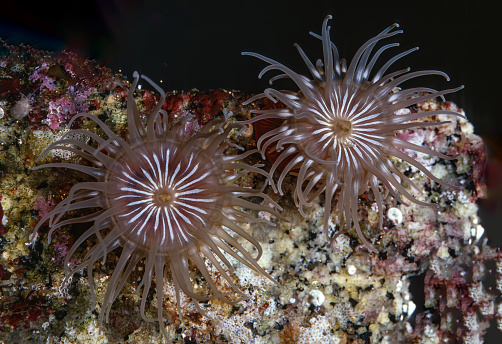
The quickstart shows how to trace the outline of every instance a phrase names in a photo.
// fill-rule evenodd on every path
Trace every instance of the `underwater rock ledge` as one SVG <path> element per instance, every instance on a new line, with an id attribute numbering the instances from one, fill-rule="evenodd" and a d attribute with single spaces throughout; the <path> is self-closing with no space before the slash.
<path id="1" fill-rule="evenodd" d="M 482 173 L 485 160 L 484 144 L 466 119 L 441 116 L 430 116 L 429 121 L 451 120 L 450 124 L 429 128 L 403 131 L 398 134 L 410 142 L 458 157 L 450 161 L 411 152 L 414 158 L 442 180 L 462 187 L 461 191 L 439 186 L 414 168 L 394 157 L 395 166 L 424 190 L 423 196 L 412 193 L 422 201 L 440 204 L 440 211 L 412 204 L 408 208 L 389 197 L 385 199 L 384 231 L 378 230 L 378 211 L 371 193 L 363 194 L 359 202 L 360 225 L 366 237 L 377 238 L 378 254 L 368 252 L 352 232 L 339 237 L 332 249 L 323 233 L 323 198 L 317 199 L 304 219 L 291 201 L 296 181 L 295 176 L 288 176 L 283 186 L 285 196 L 277 196 L 269 186 L 264 191 L 284 208 L 283 214 L 290 222 L 282 222 L 272 217 L 276 227 L 249 226 L 245 229 L 262 244 L 264 252 L 259 264 L 280 284 L 275 285 L 234 260 L 236 281 L 249 297 L 233 307 L 216 300 L 200 304 L 212 319 L 201 316 L 186 297 L 182 300 L 183 318 L 178 318 L 173 285 L 164 285 L 164 311 L 172 320 L 168 330 L 173 343 L 400 343 L 404 342 L 433 343 L 455 340 L 481 343 L 491 320 L 495 319 L 502 330 L 502 308 L 497 302 L 502 291 L 502 252 L 488 246 L 477 212 L 476 200 L 485 194 Z M 63 169 L 48 169 L 32 172 L 36 159 L 44 149 L 67 131 L 69 120 L 79 112 L 90 112 L 123 137 L 128 131 L 125 115 L 126 94 L 115 82 L 128 83 L 124 77 L 92 61 L 70 52 L 55 53 L 39 51 L 27 46 L 12 46 L 0 41 L 0 145 L 1 221 L 0 232 L 0 342 L 51 343 L 139 343 L 160 342 L 162 338 L 157 323 L 146 323 L 140 318 L 136 279 L 142 275 L 139 265 L 113 304 L 108 325 L 98 334 L 98 312 L 91 309 L 91 297 L 86 274 L 74 276 L 70 285 L 62 285 L 64 259 L 70 247 L 87 228 L 86 224 L 58 229 L 48 245 L 46 225 L 40 231 L 40 238 L 33 247 L 27 244 L 37 222 L 66 196 L 71 186 L 85 178 L 84 174 Z M 237 119 L 249 118 L 249 111 L 264 106 L 258 101 L 245 107 L 240 104 L 251 96 L 235 91 L 204 91 L 169 92 L 164 107 L 172 120 L 191 114 L 202 124 L 231 111 Z M 99 305 L 119 254 L 115 250 L 108 255 L 106 264 L 96 263 L 94 277 Z M 140 111 L 149 114 L 159 96 L 146 86 L 135 94 Z M 430 100 L 417 105 L 408 111 L 459 110 L 454 103 Z M 254 148 L 254 134 L 251 126 L 241 135 L 232 134 L 231 140 L 247 149 Z M 76 162 L 79 157 L 64 151 L 55 151 L 40 162 Z M 243 186 L 264 186 L 264 176 L 252 174 L 238 182 Z M 72 265 L 79 262 L 93 243 L 88 243 L 71 258 Z M 150 316 L 156 315 L 153 287 L 148 298 Z M 97 131 L 91 121 L 83 120 L 72 126 Z M 248 157 L 249 164 L 262 162 L 258 154 Z M 224 283 L 213 269 L 217 286 Z M 250 252 L 253 248 L 242 239 L 241 244 Z M 332 218 L 335 227 L 338 214 L 334 211 Z"/>

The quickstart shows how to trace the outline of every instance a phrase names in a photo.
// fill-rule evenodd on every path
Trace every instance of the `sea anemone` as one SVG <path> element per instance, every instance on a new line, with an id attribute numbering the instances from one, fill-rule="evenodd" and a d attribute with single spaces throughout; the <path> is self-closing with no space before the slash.
<path id="1" fill-rule="evenodd" d="M 385 44 L 373 53 L 373 49 L 379 42 L 403 32 L 393 30 L 399 25 L 393 24 L 361 46 L 348 67 L 344 59 L 340 59 L 337 48 L 330 40 L 328 22 L 331 16 L 326 16 L 322 26 L 322 35 L 311 34 L 322 41 L 323 58 L 314 65 L 299 46 L 294 44 L 313 78 L 295 72 L 277 61 L 255 53 L 246 52 L 242 54 L 256 57 L 270 64 L 259 73 L 260 78 L 268 71 L 277 70 L 282 73 L 270 79 L 270 84 L 277 79 L 289 78 L 298 86 L 298 91 L 267 89 L 262 93 L 250 98 L 244 105 L 265 97 L 281 106 L 254 111 L 260 115 L 241 123 L 246 124 L 264 120 L 282 120 L 282 125 L 262 135 L 256 144 L 265 159 L 266 153 L 274 150 L 280 153 L 269 171 L 271 177 L 279 166 L 283 166 L 278 180 L 271 183 L 276 192 L 283 193 L 281 186 L 288 172 L 298 176 L 293 198 L 301 214 L 305 216 L 304 207 L 311 206 L 311 202 L 324 192 L 325 198 L 324 231 L 328 237 L 332 203 L 336 191 L 339 190 L 337 208 L 340 215 L 340 228 L 331 239 L 332 244 L 337 236 L 350 230 L 353 224 L 358 236 L 369 250 L 376 251 L 374 247 L 362 234 L 357 215 L 359 195 L 371 189 L 378 206 L 381 229 L 383 218 L 383 206 L 379 188 L 380 182 L 396 200 L 408 206 L 403 198 L 420 205 L 434 206 L 418 200 L 407 191 L 401 183 L 405 182 L 422 193 L 420 188 L 394 166 L 390 158 L 394 156 L 414 166 L 434 181 L 442 185 L 450 185 L 436 177 L 424 166 L 401 150 L 406 149 L 450 160 L 454 158 L 405 141 L 396 136 L 397 131 L 417 127 L 437 126 L 447 122 L 426 122 L 414 120 L 435 115 L 445 114 L 459 116 L 459 113 L 446 110 L 401 114 L 395 112 L 412 105 L 460 90 L 463 86 L 457 88 L 440 91 L 425 87 L 402 89 L 398 88 L 403 82 L 420 76 L 439 75 L 449 79 L 445 73 L 434 70 L 410 72 L 410 68 L 386 74 L 389 67 L 399 59 L 418 49 L 414 48 L 397 54 L 385 63 L 375 73 L 374 68 L 381 54 L 398 43 Z"/>
<path id="2" fill-rule="evenodd" d="M 49 224 L 49 242 L 54 231 L 63 226 L 81 223 L 93 223 L 76 241 L 65 258 L 65 284 L 78 271 L 86 269 L 94 307 L 96 302 L 93 280 L 93 264 L 102 257 L 104 263 L 109 252 L 121 247 L 122 252 L 108 283 L 99 318 L 100 329 L 108 319 L 112 304 L 136 266 L 144 259 L 144 273 L 137 289 L 142 291 L 140 314 L 145 321 L 158 321 L 167 342 L 168 336 L 164 325 L 163 306 L 163 286 L 169 275 L 174 286 L 178 312 L 181 319 L 180 290 L 192 299 L 195 306 L 204 315 L 197 302 L 215 299 L 231 304 L 238 302 L 244 295 L 233 282 L 231 257 L 263 276 L 273 280 L 257 263 L 262 253 L 261 245 L 237 223 L 261 223 L 268 221 L 254 217 L 244 210 L 261 211 L 280 216 L 274 208 L 249 202 L 245 197 L 258 197 L 277 207 L 271 199 L 259 190 L 239 186 L 232 182 L 251 171 L 267 175 L 258 167 L 239 162 L 257 150 L 237 155 L 224 154 L 229 147 L 240 148 L 227 141 L 228 135 L 236 125 L 230 124 L 227 117 L 212 120 L 195 133 L 196 121 L 190 116 L 186 116 L 173 125 L 169 125 L 167 113 L 161 109 L 166 96 L 162 89 L 146 77 L 142 76 L 162 95 L 144 126 L 134 99 L 134 93 L 139 77 L 135 72 L 133 84 L 128 91 L 127 108 L 128 136 L 127 140 L 120 137 L 95 116 L 85 113 L 78 114 L 70 121 L 70 127 L 78 118 L 94 121 L 106 136 L 81 129 L 70 130 L 63 138 L 50 145 L 41 155 L 55 149 L 70 151 L 94 166 L 71 163 L 48 163 L 34 169 L 53 167 L 74 169 L 93 177 L 95 181 L 80 182 L 72 187 L 67 197 L 41 219 L 34 231 L 33 241 L 44 222 Z M 69 269 L 70 259 L 78 247 L 95 235 L 97 242 L 76 267 Z M 145 307 L 153 278 L 157 296 L 157 319 L 148 319 L 145 315 Z M 191 272 L 195 266 L 203 281 L 201 289 L 208 292 L 195 291 L 191 281 Z M 212 265 L 227 284 L 219 289 L 213 280 L 206 264 Z M 236 237 L 241 237 L 256 247 L 257 257 L 253 257 L 238 241 Z M 64 219 L 65 214 L 90 208 L 87 215 Z M 94 145 L 75 138 L 87 136 Z"/>

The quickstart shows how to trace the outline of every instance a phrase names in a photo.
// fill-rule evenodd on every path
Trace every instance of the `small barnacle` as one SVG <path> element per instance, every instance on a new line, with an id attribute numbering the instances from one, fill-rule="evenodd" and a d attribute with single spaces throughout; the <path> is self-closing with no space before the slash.
<path id="1" fill-rule="evenodd" d="M 387 217 L 396 225 L 400 224 L 401 223 L 403 219 L 403 215 L 400 209 L 395 207 L 391 207 L 393 208 L 388 209 L 387 213 Z"/>
<path id="2" fill-rule="evenodd" d="M 324 295 L 321 291 L 316 289 L 317 290 L 314 290 L 310 291 L 309 295 L 309 299 L 310 303 L 316 307 L 318 307 L 322 306 L 325 300 L 325 296 Z"/>
<path id="3" fill-rule="evenodd" d="M 142 290 L 140 313 L 144 321 L 158 321 L 165 338 L 169 341 L 164 324 L 163 299 L 164 284 L 169 275 L 174 287 L 179 318 L 182 314 L 180 291 L 189 296 L 201 314 L 205 314 L 197 302 L 218 299 L 229 304 L 235 304 L 244 295 L 234 282 L 231 274 L 233 267 L 228 257 L 233 258 L 266 278 L 272 279 L 257 263 L 262 253 L 259 242 L 241 228 L 238 223 L 271 223 L 265 219 L 255 218 L 240 208 L 279 215 L 274 208 L 253 203 L 244 198 L 259 197 L 274 207 L 280 208 L 270 198 L 259 190 L 239 186 L 233 182 L 251 171 L 267 176 L 260 168 L 239 162 L 256 151 L 250 151 L 237 155 L 226 155 L 227 148 L 235 146 L 227 142 L 227 137 L 237 125 L 228 123 L 228 117 L 211 120 L 196 133 L 192 116 L 188 115 L 170 127 L 167 114 L 162 108 L 166 95 L 159 86 L 143 76 L 162 96 L 150 114 L 145 127 L 133 97 L 140 76 L 135 72 L 133 84 L 128 91 L 127 106 L 128 140 L 121 138 L 99 119 L 88 113 L 77 114 L 70 122 L 70 127 L 78 117 L 94 121 L 105 134 L 101 136 L 88 130 L 78 129 L 69 130 L 63 137 L 49 146 L 41 156 L 52 150 L 66 150 L 88 161 L 84 166 L 74 163 L 49 163 L 35 168 L 68 168 L 85 173 L 96 180 L 74 184 L 66 198 L 40 220 L 33 234 L 32 241 L 44 223 L 49 222 L 49 242 L 55 230 L 64 226 L 82 223 L 92 224 L 70 249 L 65 260 L 65 284 L 70 281 L 75 272 L 87 270 L 94 307 L 96 302 L 93 278 L 93 265 L 100 259 L 106 260 L 108 253 L 122 247 L 119 260 L 110 278 L 104 297 L 99 318 L 100 329 L 108 320 L 113 302 L 140 261 L 144 261 L 143 275 L 137 291 Z M 70 260 L 79 246 L 93 236 L 99 241 L 85 256 L 80 264 L 70 269 Z M 152 287 L 156 287 L 157 303 L 157 317 L 149 320 L 145 314 L 148 295 Z M 208 262 L 217 271 L 221 281 L 230 292 L 220 291 L 207 267 Z M 190 272 L 194 268 L 201 274 L 200 285 L 207 287 L 208 293 L 200 292 L 203 288 L 194 287 Z M 236 235 L 256 247 L 257 256 L 253 257 L 237 240 Z M 64 218 L 68 214 L 82 209 L 90 209 L 87 214 L 79 217 Z M 91 145 L 76 138 L 87 135 L 96 145 Z"/>
<path id="4" fill-rule="evenodd" d="M 298 86 L 299 91 L 281 90 L 270 88 L 246 101 L 245 105 L 262 98 L 269 99 L 276 105 L 252 112 L 260 115 L 242 123 L 274 121 L 281 124 L 261 135 L 256 144 L 264 158 L 272 152 L 277 156 L 270 170 L 270 177 L 277 170 L 282 169 L 279 179 L 270 181 L 276 192 L 283 193 L 281 186 L 288 172 L 298 176 L 293 198 L 300 212 L 305 217 L 305 207 L 311 206 L 313 200 L 325 193 L 324 231 L 328 237 L 332 203 L 338 189 L 337 206 L 341 218 L 340 229 L 331 239 L 332 244 L 341 233 L 347 233 L 354 226 L 359 238 L 368 249 L 376 251 L 373 245 L 362 234 L 358 219 L 358 197 L 370 188 L 378 206 L 380 229 L 383 223 L 383 203 L 379 188 L 381 183 L 396 200 L 406 205 L 404 198 L 418 205 L 429 206 L 434 205 L 418 200 L 403 187 L 401 182 L 405 182 L 421 193 L 422 189 L 394 166 L 391 157 L 396 157 L 414 166 L 432 180 L 442 185 L 450 185 L 435 176 L 424 166 L 402 150 L 410 150 L 450 160 L 454 158 L 406 141 L 396 136 L 397 131 L 418 127 L 436 126 L 449 122 L 428 122 L 415 120 L 435 115 L 463 116 L 455 111 L 440 110 L 418 113 L 398 114 L 399 110 L 415 104 L 458 91 L 464 86 L 438 91 L 427 87 L 399 88 L 404 82 L 417 77 L 431 75 L 448 76 L 441 71 L 429 70 L 410 72 L 410 68 L 386 73 L 394 62 L 418 49 L 413 48 L 396 55 L 386 62 L 375 72 L 374 68 L 381 54 L 399 43 L 385 44 L 374 52 L 375 47 L 382 41 L 403 32 L 394 30 L 399 25 L 393 24 L 361 46 L 348 66 L 345 60 L 340 58 L 336 46 L 330 40 L 328 22 L 330 15 L 323 22 L 321 36 L 310 33 L 322 41 L 323 55 L 314 65 L 297 43 L 295 47 L 310 71 L 311 77 L 299 74 L 277 61 L 255 53 L 246 52 L 242 54 L 256 57 L 270 64 L 259 73 L 260 79 L 267 71 L 278 70 L 280 74 L 271 78 L 270 83 L 278 79 L 289 78 Z"/>
<path id="5" fill-rule="evenodd" d="M 15 103 L 12 107 L 10 111 L 11 116 L 17 119 L 23 118 L 24 117 L 28 115 L 31 109 L 30 100 L 31 102 L 31 95 L 26 96 L 23 94 L 21 94 L 21 99 Z"/>

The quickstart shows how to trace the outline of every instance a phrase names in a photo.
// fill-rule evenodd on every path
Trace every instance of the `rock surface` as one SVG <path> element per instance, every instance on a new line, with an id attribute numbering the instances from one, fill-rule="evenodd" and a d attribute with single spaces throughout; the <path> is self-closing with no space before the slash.
<path id="1" fill-rule="evenodd" d="M 457 190 L 440 186 L 412 167 L 395 158 L 396 167 L 424 190 L 419 200 L 439 204 L 440 208 L 401 205 L 390 197 L 385 198 L 384 229 L 379 230 L 377 208 L 371 193 L 362 194 L 359 205 L 359 220 L 364 233 L 380 251 L 377 255 L 366 250 L 352 232 L 339 237 L 332 249 L 322 231 L 324 210 L 322 197 L 315 201 L 306 218 L 301 217 L 292 201 L 292 194 L 296 181 L 294 176 L 286 177 L 283 196 L 274 195 L 269 186 L 266 192 L 284 208 L 283 214 L 290 222 L 271 219 L 277 226 L 264 228 L 243 227 L 263 245 L 264 253 L 259 263 L 273 276 L 278 286 L 256 275 L 235 260 L 236 280 L 249 297 L 233 307 L 215 300 L 200 305 L 212 319 L 200 315 L 187 298 L 183 298 L 183 319 L 178 318 L 172 284 L 165 283 L 164 312 L 173 320 L 168 329 L 174 343 L 437 343 L 449 340 L 480 344 L 491 320 L 495 319 L 502 331 L 502 307 L 499 302 L 502 291 L 502 252 L 489 246 L 477 213 L 476 200 L 485 195 L 482 173 L 485 160 L 484 144 L 466 119 L 434 116 L 429 121 L 451 120 L 444 126 L 399 132 L 399 137 L 458 158 L 448 161 L 420 154 L 414 157 L 440 178 L 461 188 Z M 43 228 L 35 245 L 28 245 L 30 235 L 40 218 L 64 198 L 71 186 L 85 178 L 82 174 L 64 169 L 46 169 L 32 172 L 36 159 L 47 146 L 62 136 L 68 129 L 67 123 L 72 116 L 83 111 L 96 115 L 122 137 L 127 133 L 125 110 L 126 94 L 114 82 L 128 83 L 125 78 L 91 61 L 69 52 L 54 54 L 23 46 L 15 47 L 1 42 L 0 71 L 0 183 L 1 187 L 0 264 L 0 342 L 47 343 L 159 343 L 162 337 L 156 322 L 146 323 L 140 318 L 136 278 L 141 275 L 139 266 L 113 305 L 109 323 L 100 334 L 96 320 L 101 309 L 92 310 L 86 275 L 75 275 L 70 285 L 62 285 L 64 256 L 87 225 L 65 227 L 57 231 L 49 244 Z M 172 119 L 194 113 L 201 124 L 230 110 L 236 118 L 248 118 L 251 110 L 264 104 L 240 105 L 248 97 L 240 92 L 220 90 L 203 92 L 170 92 L 164 107 Z M 99 303 L 117 259 L 117 252 L 111 252 L 105 265 L 96 263 L 94 277 Z M 143 112 L 148 113 L 158 98 L 152 90 L 137 91 L 136 101 Z M 459 110 L 453 103 L 429 101 L 404 111 Z M 254 147 L 253 127 L 243 133 L 230 139 L 249 150 Z M 67 152 L 55 152 L 39 162 L 79 161 Z M 263 187 L 262 176 L 250 175 L 239 182 L 246 186 Z M 87 120 L 74 124 L 89 130 L 96 130 Z M 77 251 L 71 262 L 77 263 L 85 254 L 85 249 Z M 336 229 L 338 213 L 332 212 L 332 228 Z M 261 156 L 254 155 L 249 162 L 261 162 Z M 152 288 L 151 299 L 156 297 Z"/>

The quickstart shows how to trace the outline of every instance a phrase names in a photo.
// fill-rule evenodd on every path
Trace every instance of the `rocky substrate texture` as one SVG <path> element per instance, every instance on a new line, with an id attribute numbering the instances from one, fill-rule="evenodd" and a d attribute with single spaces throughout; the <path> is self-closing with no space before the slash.
<path id="1" fill-rule="evenodd" d="M 272 218 L 276 226 L 263 229 L 243 225 L 261 243 L 265 252 L 259 262 L 279 284 L 275 285 L 235 261 L 235 281 L 249 297 L 233 307 L 214 300 L 200 304 L 211 318 L 201 316 L 185 296 L 182 301 L 183 318 L 178 318 L 173 287 L 168 281 L 164 286 L 164 312 L 171 320 L 168 330 L 174 343 L 428 343 L 448 342 L 481 343 L 491 320 L 502 330 L 502 307 L 499 303 L 502 286 L 502 252 L 489 246 L 478 216 L 476 200 L 485 194 L 482 173 L 485 160 L 484 144 L 466 119 L 434 116 L 429 121 L 451 120 L 450 124 L 432 128 L 402 131 L 398 135 L 413 143 L 428 147 L 457 158 L 451 161 L 409 152 L 435 175 L 449 183 L 462 186 L 460 190 L 443 187 L 431 181 L 419 171 L 398 159 L 393 159 L 396 167 L 424 190 L 422 196 L 409 189 L 420 200 L 439 204 L 440 208 L 398 205 L 392 197 L 385 198 L 384 229 L 379 230 L 376 204 L 371 192 L 360 196 L 359 217 L 364 234 L 375 244 L 380 253 L 370 253 L 352 233 L 340 236 L 332 248 L 322 231 L 324 209 L 322 197 L 315 201 L 306 218 L 300 216 L 292 200 L 295 176 L 286 177 L 283 196 L 274 195 L 269 186 L 266 192 L 284 208 L 283 214 L 289 221 L 284 223 Z M 32 172 L 36 159 L 44 149 L 68 130 L 68 121 L 78 112 L 88 112 L 98 117 L 123 137 L 127 134 L 125 112 L 126 94 L 117 83 L 129 84 L 125 78 L 91 61 L 69 52 L 49 53 L 22 46 L 10 46 L 1 41 L 0 74 L 0 201 L 0 343 L 152 343 L 162 339 L 157 323 L 144 323 L 139 314 L 139 298 L 135 291 L 143 267 L 139 265 L 113 305 L 108 325 L 99 333 L 97 320 L 106 285 L 117 260 L 117 252 L 110 253 L 105 265 L 96 262 L 94 274 L 98 300 L 98 309 L 92 310 L 87 274 L 76 274 L 69 285 L 62 285 L 64 259 L 70 247 L 87 228 L 87 224 L 59 229 L 48 244 L 46 226 L 40 230 L 40 240 L 29 246 L 29 237 L 38 221 L 65 197 L 72 185 L 87 178 L 80 173 L 63 169 L 46 169 Z M 193 90 L 185 92 L 169 92 L 164 108 L 172 120 L 190 114 L 196 115 L 201 125 L 210 119 L 230 111 L 238 118 L 249 118 L 251 109 L 264 106 L 258 102 L 242 108 L 240 104 L 249 97 L 238 92 L 221 90 L 202 92 Z M 136 93 L 136 102 L 147 115 L 159 97 L 145 86 Z M 453 103 L 429 101 L 402 111 L 459 110 Z M 231 139 L 248 150 L 255 145 L 253 127 L 238 136 L 235 132 Z M 55 150 L 40 162 L 76 162 L 79 158 L 67 152 Z M 246 186 L 262 187 L 265 182 L 261 176 L 249 175 L 239 182 Z M 71 264 L 76 264 L 95 243 L 89 241 L 72 257 Z M 152 288 L 148 301 L 150 317 L 155 315 L 156 293 Z M 89 120 L 75 122 L 72 127 L 98 131 Z M 337 231 L 338 213 L 332 212 L 332 228 Z M 254 155 L 249 162 L 261 162 L 261 156 Z M 214 273 L 214 279 L 219 286 L 225 283 Z M 194 274 L 194 284 L 201 277 Z"/>

